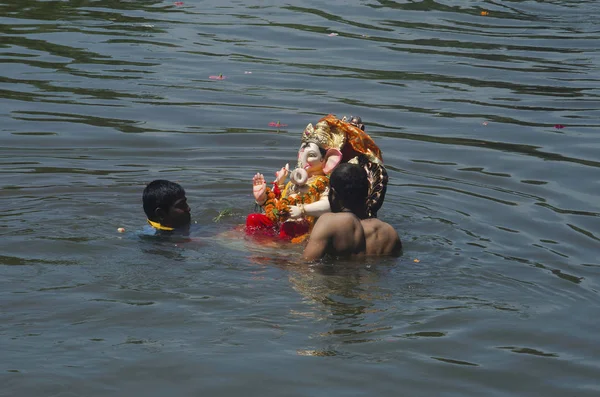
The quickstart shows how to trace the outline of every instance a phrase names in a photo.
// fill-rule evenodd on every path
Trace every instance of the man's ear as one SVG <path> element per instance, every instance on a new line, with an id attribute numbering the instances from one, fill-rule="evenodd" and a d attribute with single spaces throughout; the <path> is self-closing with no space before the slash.
<path id="1" fill-rule="evenodd" d="M 323 167 L 323 172 L 326 174 L 330 174 L 334 169 L 342 160 L 342 154 L 339 150 L 331 148 L 327 151 L 324 158 L 325 164 Z"/>
<path id="2" fill-rule="evenodd" d="M 331 212 L 337 212 L 343 207 L 343 203 L 339 200 L 337 193 L 333 187 L 330 187 L 329 193 L 328 195 L 328 199 L 330 206 Z"/>
<path id="3" fill-rule="evenodd" d="M 154 211 L 155 217 L 160 221 L 162 221 L 166 216 L 166 211 L 159 207 L 157 207 Z"/>
<path id="4" fill-rule="evenodd" d="M 334 188 L 330 186 L 329 194 L 330 202 L 335 202 L 337 199 L 337 193 Z"/>

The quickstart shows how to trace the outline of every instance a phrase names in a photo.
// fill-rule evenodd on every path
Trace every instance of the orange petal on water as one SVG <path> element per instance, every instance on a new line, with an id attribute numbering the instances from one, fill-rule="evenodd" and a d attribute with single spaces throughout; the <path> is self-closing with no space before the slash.
<path id="1" fill-rule="evenodd" d="M 209 76 L 210 79 L 217 80 L 223 80 L 227 77 L 221 74 L 218 75 L 213 76 Z"/>
<path id="2" fill-rule="evenodd" d="M 418 259 L 414 259 L 413 262 L 418 263 L 421 261 Z"/>
<path id="3" fill-rule="evenodd" d="M 489 12 L 487 11 L 481 11 L 481 16 L 488 16 L 489 14 Z"/>

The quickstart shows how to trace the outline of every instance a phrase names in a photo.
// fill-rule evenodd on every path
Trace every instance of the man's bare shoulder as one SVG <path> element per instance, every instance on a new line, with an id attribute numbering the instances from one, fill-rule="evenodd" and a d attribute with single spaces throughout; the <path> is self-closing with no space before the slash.
<path id="1" fill-rule="evenodd" d="M 348 226 L 359 221 L 355 215 L 350 213 L 325 213 L 318 218 L 310 235 L 321 238 L 327 238 L 348 230 Z"/>
<path id="2" fill-rule="evenodd" d="M 332 224 L 334 221 L 336 226 L 342 223 L 353 223 L 360 220 L 352 213 L 346 212 L 339 212 L 337 213 L 326 213 L 320 216 L 317 221 L 322 223 Z"/>
<path id="3" fill-rule="evenodd" d="M 376 218 L 370 218 L 368 219 L 361 220 L 361 222 L 366 231 L 376 231 L 374 232 L 383 231 L 390 231 L 390 229 L 394 231 L 396 230 L 389 224 Z"/>
<path id="4" fill-rule="evenodd" d="M 307 260 L 313 260 L 321 258 L 326 254 L 338 256 L 351 256 L 365 253 L 365 249 L 366 243 L 360 219 L 353 214 L 345 213 L 326 213 L 319 217 L 310 235 L 308 243 L 304 251 L 304 258 Z"/>
<path id="5" fill-rule="evenodd" d="M 353 213 L 349 212 L 335 212 L 337 213 L 331 212 L 329 212 L 324 214 L 319 218 L 325 218 L 329 217 L 336 218 L 352 218 L 356 217 Z"/>
<path id="6" fill-rule="evenodd" d="M 361 221 L 367 241 L 367 253 L 371 255 L 400 255 L 402 251 L 402 246 L 400 238 L 394 227 L 385 222 L 375 218 L 367 219 Z"/>

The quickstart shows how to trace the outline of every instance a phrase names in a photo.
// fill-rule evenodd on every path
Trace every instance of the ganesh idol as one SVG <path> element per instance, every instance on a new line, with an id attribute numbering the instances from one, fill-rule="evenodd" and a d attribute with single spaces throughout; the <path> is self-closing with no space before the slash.
<path id="1" fill-rule="evenodd" d="M 380 150 L 368 134 L 363 131 L 364 127 L 360 118 L 339 119 L 332 115 L 327 115 L 314 126 L 310 123 L 302 133 L 296 169 L 290 171 L 288 164 L 275 173 L 275 180 L 269 188 L 263 174 L 257 173 L 253 178 L 253 194 L 257 205 L 261 206 L 262 212 L 248 215 L 246 222 L 246 233 L 250 235 L 273 236 L 285 241 L 303 242 L 308 236 L 317 217 L 331 210 L 328 199 L 329 187 L 329 176 L 336 166 L 345 161 L 359 163 L 368 173 L 371 186 L 367 203 L 367 213 L 374 218 L 378 209 L 382 205 L 387 183 L 387 174 L 383 166 Z"/>

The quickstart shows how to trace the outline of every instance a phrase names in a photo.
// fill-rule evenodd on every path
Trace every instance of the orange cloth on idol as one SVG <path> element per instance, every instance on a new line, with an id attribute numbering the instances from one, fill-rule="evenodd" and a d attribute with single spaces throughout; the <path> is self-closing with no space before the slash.
<path id="1" fill-rule="evenodd" d="M 346 142 L 342 149 L 343 157 L 342 162 L 346 162 L 359 154 L 364 154 L 368 157 L 370 161 L 380 164 L 383 162 L 381 151 L 370 136 L 366 132 L 355 126 L 347 122 L 341 120 L 331 114 L 329 114 L 318 121 L 325 121 L 335 133 L 345 134 L 346 138 Z"/>

